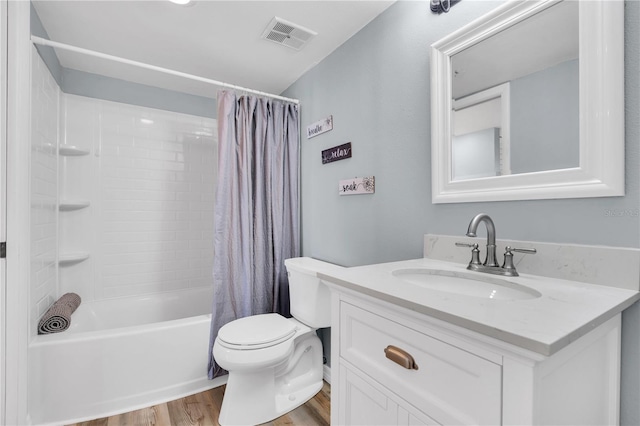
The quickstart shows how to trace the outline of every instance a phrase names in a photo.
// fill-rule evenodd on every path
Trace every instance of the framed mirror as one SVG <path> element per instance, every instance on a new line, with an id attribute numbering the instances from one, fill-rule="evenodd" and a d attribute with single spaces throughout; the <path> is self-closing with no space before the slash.
<path id="1" fill-rule="evenodd" d="M 544 0 L 540 1 L 510 1 L 433 44 L 431 52 L 432 201 L 438 203 L 619 196 L 624 195 L 624 5 L 622 1 L 598 1 Z"/>

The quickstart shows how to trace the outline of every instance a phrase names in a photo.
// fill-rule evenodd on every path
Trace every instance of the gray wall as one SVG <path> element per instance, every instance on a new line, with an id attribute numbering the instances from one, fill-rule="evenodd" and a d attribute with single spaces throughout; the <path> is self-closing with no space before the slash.
<path id="1" fill-rule="evenodd" d="M 173 91 L 90 73 L 62 67 L 63 83 L 61 87 L 62 92 L 93 98 L 134 105 L 210 118 L 217 118 L 217 103 L 216 99 L 209 98 Z"/>
<path id="2" fill-rule="evenodd" d="M 510 86 L 511 114 L 511 170 L 513 174 L 567 168 L 579 167 L 579 60 L 572 60 L 514 80 Z"/>
<path id="3" fill-rule="evenodd" d="M 426 233 L 463 235 L 471 218 L 478 212 L 488 212 L 495 220 L 498 238 L 563 243 L 591 244 L 640 248 L 640 175 L 640 87 L 640 1 L 627 1 L 625 22 L 626 197 L 435 205 L 431 204 L 429 46 L 437 40 L 495 7 L 500 2 L 464 1 L 456 4 L 449 13 L 438 16 L 430 13 L 428 2 L 399 1 L 292 85 L 284 94 L 301 100 L 301 128 L 333 114 L 335 130 L 308 140 L 304 136 L 301 142 L 303 254 L 348 266 L 422 257 L 422 235 Z M 640 324 L 640 309 L 635 305 L 623 315 L 622 424 L 640 424 Z M 376 176 L 376 194 L 340 197 L 337 192 L 337 182 L 342 179 L 369 175 Z M 353 143 L 353 158 L 322 166 L 320 151 L 349 141 Z"/>

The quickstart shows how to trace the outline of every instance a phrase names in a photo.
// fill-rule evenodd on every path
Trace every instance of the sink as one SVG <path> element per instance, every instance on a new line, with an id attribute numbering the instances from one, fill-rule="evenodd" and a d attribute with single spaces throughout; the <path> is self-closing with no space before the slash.
<path id="1" fill-rule="evenodd" d="M 484 299 L 505 300 L 521 300 L 532 299 L 540 297 L 541 293 L 533 289 L 505 279 L 463 272 L 424 268 L 406 268 L 392 271 L 392 275 L 406 282 L 435 291 Z"/>

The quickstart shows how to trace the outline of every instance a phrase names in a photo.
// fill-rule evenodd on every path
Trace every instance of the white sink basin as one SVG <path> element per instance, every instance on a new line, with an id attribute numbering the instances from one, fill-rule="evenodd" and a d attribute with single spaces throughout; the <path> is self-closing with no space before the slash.
<path id="1" fill-rule="evenodd" d="M 539 298 L 541 293 L 533 289 L 502 278 L 495 277 L 490 275 L 484 276 L 479 274 L 424 268 L 406 268 L 392 271 L 392 275 L 406 282 L 436 291 L 478 298 L 501 300 L 520 300 Z"/>

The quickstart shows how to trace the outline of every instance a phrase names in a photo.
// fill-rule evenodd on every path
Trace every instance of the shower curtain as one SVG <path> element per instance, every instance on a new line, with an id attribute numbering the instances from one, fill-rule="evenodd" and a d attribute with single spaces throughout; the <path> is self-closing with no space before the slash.
<path id="1" fill-rule="evenodd" d="M 299 136 L 298 105 L 245 95 L 238 97 L 234 92 L 222 91 L 218 95 L 218 177 L 215 202 L 214 275 L 214 295 L 210 335 L 208 375 L 210 379 L 226 373 L 215 362 L 211 351 L 219 329 L 228 322 L 245 316 L 275 312 L 289 317 L 288 281 L 283 259 L 299 256 L 298 190 Z"/>

